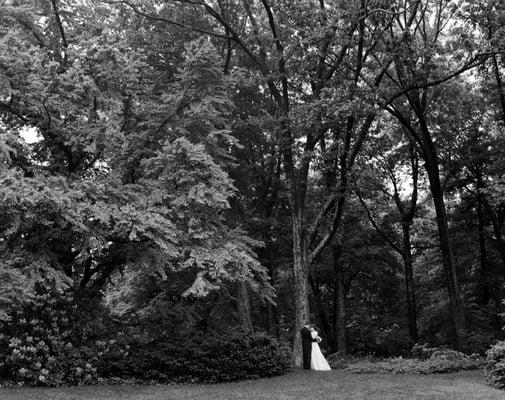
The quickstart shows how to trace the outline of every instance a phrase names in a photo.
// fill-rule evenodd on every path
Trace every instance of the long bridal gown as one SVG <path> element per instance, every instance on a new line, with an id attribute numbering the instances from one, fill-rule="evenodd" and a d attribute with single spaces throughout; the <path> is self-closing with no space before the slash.
<path id="1" fill-rule="evenodd" d="M 317 371 L 327 371 L 331 370 L 329 365 L 321 351 L 318 342 L 312 342 L 311 357 L 311 369 Z M 315 331 L 311 331 L 311 335 L 313 339 L 317 338 L 319 332 Z"/>

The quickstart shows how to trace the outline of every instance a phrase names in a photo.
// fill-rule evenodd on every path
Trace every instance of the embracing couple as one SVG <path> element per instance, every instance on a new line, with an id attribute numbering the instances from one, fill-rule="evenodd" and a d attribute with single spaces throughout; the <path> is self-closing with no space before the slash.
<path id="1" fill-rule="evenodd" d="M 303 358 L 303 368 L 318 371 L 327 371 L 332 370 L 321 351 L 318 343 L 322 340 L 319 336 L 314 326 L 307 322 L 301 330 Z"/>

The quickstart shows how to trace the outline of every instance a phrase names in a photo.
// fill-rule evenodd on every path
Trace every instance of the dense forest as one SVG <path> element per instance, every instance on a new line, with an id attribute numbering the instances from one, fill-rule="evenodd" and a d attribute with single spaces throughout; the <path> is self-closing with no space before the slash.
<path id="1" fill-rule="evenodd" d="M 225 335 L 238 331 L 263 332 L 293 346 L 296 365 L 302 362 L 299 330 L 307 319 L 318 325 L 326 353 L 406 356 L 415 343 L 449 347 L 468 353 L 483 353 L 495 340 L 504 339 L 505 283 L 505 4 L 499 0 L 0 0 L 0 321 L 15 331 L 24 321 L 19 315 L 40 302 L 69 300 L 87 322 L 99 314 L 102 324 L 141 329 L 156 337 L 188 337 L 197 333 Z"/>

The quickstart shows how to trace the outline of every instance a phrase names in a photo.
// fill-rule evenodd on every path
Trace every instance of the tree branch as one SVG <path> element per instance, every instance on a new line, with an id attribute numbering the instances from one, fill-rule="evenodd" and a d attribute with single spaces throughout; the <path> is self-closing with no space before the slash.
<path id="1" fill-rule="evenodd" d="M 374 219 L 360 192 L 355 184 L 356 194 L 366 213 L 369 220 L 374 228 L 381 237 L 397 252 L 402 256 L 404 255 L 402 248 L 398 245 L 388 236 L 386 232 L 379 227 L 377 223 Z"/>
<path id="2" fill-rule="evenodd" d="M 67 48 L 68 50 L 68 45 L 65 32 L 62 23 L 57 2 L 57 0 L 51 0 L 51 2 L 55 19 L 60 35 L 63 47 L 63 60 L 62 60 L 64 67 L 67 63 L 68 59 Z"/>
<path id="3" fill-rule="evenodd" d="M 481 53 L 471 58 L 467 63 L 458 69 L 441 78 L 432 81 L 414 85 L 409 85 L 405 87 L 383 103 L 386 106 L 392 104 L 395 100 L 404 95 L 412 91 L 432 87 L 444 83 L 460 75 L 465 72 L 478 66 L 483 64 L 487 59 L 497 53 Z"/>
<path id="4" fill-rule="evenodd" d="M 268 19 L 272 34 L 279 57 L 278 64 L 279 72 L 281 75 L 282 95 L 283 99 L 283 111 L 286 115 L 289 111 L 288 81 L 287 76 L 284 55 L 284 48 L 278 34 L 276 25 L 272 10 L 267 0 L 261 0 L 268 17 Z"/>
<path id="5" fill-rule="evenodd" d="M 148 19 L 155 21 L 162 22 L 172 25 L 191 30 L 201 33 L 227 40 L 234 39 L 233 36 L 225 35 L 218 33 L 195 27 L 195 26 L 188 25 L 166 18 L 146 13 L 142 11 L 135 5 L 126 0 L 116 1 L 101 0 L 102 2 L 110 4 L 114 4 L 121 3 L 131 8 L 133 12 Z M 190 4 L 195 4 L 194 2 Z"/>

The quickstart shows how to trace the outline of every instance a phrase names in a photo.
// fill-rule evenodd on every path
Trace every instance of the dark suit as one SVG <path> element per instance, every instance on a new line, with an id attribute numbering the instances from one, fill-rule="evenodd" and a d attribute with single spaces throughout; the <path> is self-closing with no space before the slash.
<path id="1" fill-rule="evenodd" d="M 311 360 L 312 342 L 317 342 L 317 340 L 312 338 L 310 330 L 304 326 L 300 331 L 302 339 L 303 364 L 303 368 L 306 369 L 310 369 L 311 365 Z"/>

